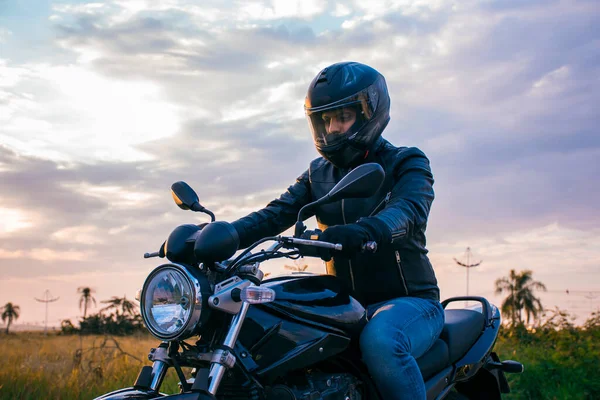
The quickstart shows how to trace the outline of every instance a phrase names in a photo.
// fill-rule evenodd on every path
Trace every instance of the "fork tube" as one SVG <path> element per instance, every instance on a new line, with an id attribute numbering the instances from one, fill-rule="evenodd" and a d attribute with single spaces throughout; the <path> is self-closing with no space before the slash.
<path id="1" fill-rule="evenodd" d="M 155 361 L 152 366 L 152 376 L 151 374 L 152 379 L 149 387 L 151 391 L 158 392 L 158 388 L 159 389 L 166 374 L 168 367 L 167 363 L 160 361 Z"/>
<path id="2" fill-rule="evenodd" d="M 229 349 L 233 349 L 245 318 L 247 312 L 249 308 L 249 303 L 243 302 L 242 306 L 238 314 L 233 317 L 230 327 L 223 344 Z M 216 362 L 212 364 L 209 374 L 208 381 L 209 384 L 208 391 L 215 396 L 220 383 L 227 368 L 222 364 Z"/>
<path id="3" fill-rule="evenodd" d="M 232 320 L 231 326 L 223 344 L 229 348 L 233 348 L 236 342 L 244 320 L 248 311 L 250 304 L 246 302 L 243 302 L 242 306 L 239 313 L 234 316 Z"/>

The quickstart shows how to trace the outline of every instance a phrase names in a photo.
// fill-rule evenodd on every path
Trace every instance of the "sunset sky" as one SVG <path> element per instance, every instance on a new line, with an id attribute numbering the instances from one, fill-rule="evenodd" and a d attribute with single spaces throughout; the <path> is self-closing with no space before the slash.
<path id="1" fill-rule="evenodd" d="M 467 245 L 482 264 L 470 272 L 470 294 L 486 295 L 499 305 L 501 298 L 493 295 L 493 282 L 513 269 L 530 269 L 550 290 L 541 296 L 545 307 L 558 306 L 584 317 L 600 306 L 600 132 L 600 4 L 595 0 L 481 0 L 257 1 L 113 0 L 98 3 L 81 1 L 0 0 L 0 306 L 10 301 L 22 307 L 19 323 L 43 323 L 44 307 L 33 299 L 42 297 L 46 289 L 61 299 L 50 306 L 50 324 L 79 317 L 77 287 L 92 286 L 98 302 L 117 295 L 132 298 L 159 259 L 143 260 L 142 253 L 156 250 L 177 224 L 205 222 L 208 217 L 179 210 L 170 196 L 170 184 L 183 179 L 198 191 L 202 203 L 221 219 L 231 221 L 263 206 L 283 192 L 317 156 L 302 109 L 307 85 L 322 67 L 347 59 L 372 65 L 386 77 L 392 101 L 391 121 L 383 136 L 396 145 L 420 147 L 431 159 L 436 195 L 428 225 L 428 246 L 444 298 L 465 293 L 465 269 L 454 265 L 453 257 L 463 259 Z M 324 272 L 321 261 L 308 259 L 312 271 Z M 283 262 L 272 262 L 264 270 L 278 272 Z"/>

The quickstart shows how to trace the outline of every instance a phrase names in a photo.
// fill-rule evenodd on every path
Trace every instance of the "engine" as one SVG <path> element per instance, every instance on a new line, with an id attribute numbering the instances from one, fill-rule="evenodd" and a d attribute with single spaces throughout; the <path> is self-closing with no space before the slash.
<path id="1" fill-rule="evenodd" d="M 298 377 L 290 377 L 283 382 L 265 387 L 264 391 L 257 386 L 239 376 L 230 376 L 222 382 L 217 395 L 218 400 L 266 400 L 363 400 L 361 381 L 347 373 L 340 373 L 336 374 L 319 372 L 315 372 Z"/>
<path id="2" fill-rule="evenodd" d="M 296 385 L 278 384 L 266 389 L 266 400 L 359 400 L 363 399 L 361 392 L 361 383 L 358 379 L 351 375 L 346 373 L 337 374 L 319 373 L 310 374 L 306 377 L 307 381 L 304 385 Z"/>

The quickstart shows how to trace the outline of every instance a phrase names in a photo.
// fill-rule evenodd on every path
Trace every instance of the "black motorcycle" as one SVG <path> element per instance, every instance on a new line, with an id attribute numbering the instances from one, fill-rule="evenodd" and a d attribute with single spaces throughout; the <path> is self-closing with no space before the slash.
<path id="1" fill-rule="evenodd" d="M 163 342 L 149 352 L 148 358 L 153 364 L 142 368 L 133 386 L 104 395 L 97 399 L 152 399 L 162 397 L 179 400 L 238 399 L 275 400 L 335 400 L 382 399 L 361 360 L 358 338 L 367 320 L 365 309 L 334 276 L 301 274 L 264 280 L 259 263 L 272 259 L 322 255 L 324 251 L 341 250 L 341 245 L 318 241 L 320 231 L 308 231 L 303 223 L 303 217 L 312 207 L 346 198 L 372 196 L 383 182 L 384 172 L 378 164 L 366 164 L 352 170 L 323 198 L 304 207 L 299 214 L 294 236 L 267 237 L 257 242 L 233 258 L 238 249 L 239 241 L 236 230 L 228 223 L 215 220 L 214 214 L 200 205 L 197 194 L 185 182 L 177 182 L 171 187 L 174 200 L 180 208 L 207 213 L 213 221 L 202 228 L 196 225 L 180 225 L 170 234 L 160 252 L 145 254 L 145 258 L 165 255 L 170 262 L 159 266 L 150 273 L 138 295 L 142 316 L 148 331 Z M 522 372 L 522 365 L 514 361 L 500 361 L 493 349 L 501 322 L 499 310 L 482 297 L 457 297 L 442 301 L 444 307 L 452 302 L 468 300 L 479 303 L 479 309 L 449 309 L 445 311 L 446 322 L 442 334 L 429 351 L 417 360 L 426 385 L 428 399 L 458 398 L 495 399 L 510 391 L 503 372 Z M 180 394 L 168 396 L 159 391 L 168 368 L 174 368 L 180 380 Z M 377 251 L 377 244 L 370 242 L 363 247 L 363 251 Z M 252 252 L 258 246 L 268 241 L 274 242 L 268 248 Z M 187 379 L 182 368 L 192 369 Z M 193 344 L 184 340 L 197 339 Z"/>

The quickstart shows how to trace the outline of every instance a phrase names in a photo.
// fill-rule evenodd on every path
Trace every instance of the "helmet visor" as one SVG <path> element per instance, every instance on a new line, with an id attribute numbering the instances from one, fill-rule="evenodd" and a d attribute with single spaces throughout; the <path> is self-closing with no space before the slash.
<path id="1" fill-rule="evenodd" d="M 305 108 L 306 117 L 316 146 L 321 149 L 334 147 L 343 142 L 347 139 L 351 139 L 360 129 L 372 119 L 376 111 L 378 100 L 377 92 L 373 85 L 353 95 L 339 101 L 318 107 Z"/>

